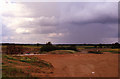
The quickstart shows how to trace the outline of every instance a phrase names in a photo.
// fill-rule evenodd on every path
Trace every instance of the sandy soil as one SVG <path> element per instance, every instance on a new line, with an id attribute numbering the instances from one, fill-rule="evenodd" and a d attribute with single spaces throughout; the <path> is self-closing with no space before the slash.
<path id="1" fill-rule="evenodd" d="M 50 76 L 53 77 L 117 77 L 118 75 L 118 55 L 116 54 L 68 54 L 64 55 L 34 55 L 37 57 L 49 62 L 54 66 L 54 71 L 53 71 L 54 73 Z"/>

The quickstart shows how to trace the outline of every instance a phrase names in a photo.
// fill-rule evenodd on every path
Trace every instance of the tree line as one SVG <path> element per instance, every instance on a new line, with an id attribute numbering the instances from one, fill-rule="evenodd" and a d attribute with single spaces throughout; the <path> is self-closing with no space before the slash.
<path id="1" fill-rule="evenodd" d="M 43 51 L 47 52 L 55 50 L 72 50 L 77 51 L 76 45 L 77 46 L 79 45 L 77 44 L 66 44 L 68 45 L 65 44 L 61 45 L 63 44 L 59 44 L 55 45 L 50 42 L 48 42 L 45 44 L 40 45 L 42 44 L 38 45 L 40 44 L 36 44 L 36 46 L 41 46 L 40 51 L 41 52 L 45 52 Z M 23 46 L 24 45 L 19 44 L 21 45 L 15 44 L 7 44 L 6 47 L 7 45 L 6 50 L 6 52 L 4 53 L 9 54 L 23 54 L 24 51 L 22 50 L 24 49 Z M 94 48 L 120 48 L 120 45 L 117 41 L 116 43 L 110 44 L 91 44 L 93 45 L 89 44 L 83 44 L 83 46 L 88 46 L 91 45 L 89 46 L 94 46 Z"/>

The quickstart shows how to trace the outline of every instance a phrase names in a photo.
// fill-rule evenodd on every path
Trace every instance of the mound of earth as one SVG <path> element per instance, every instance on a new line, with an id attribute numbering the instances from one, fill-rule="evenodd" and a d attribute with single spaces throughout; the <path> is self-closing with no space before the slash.
<path id="1" fill-rule="evenodd" d="M 17 56 L 7 55 L 3 55 L 2 68 L 2 76 L 5 77 L 33 77 L 33 76 L 35 77 L 42 76 L 40 77 L 49 76 L 52 74 L 53 74 L 53 65 L 50 63 L 40 59 L 39 57 L 39 59 L 33 56 Z"/>

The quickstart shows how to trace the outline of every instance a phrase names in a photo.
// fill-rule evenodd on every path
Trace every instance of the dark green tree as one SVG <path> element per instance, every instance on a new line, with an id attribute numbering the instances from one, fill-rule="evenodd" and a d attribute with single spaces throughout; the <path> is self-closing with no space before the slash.
<path id="1" fill-rule="evenodd" d="M 42 52 L 45 51 L 49 52 L 50 51 L 56 50 L 56 47 L 54 45 L 53 46 L 51 42 L 49 42 L 47 43 L 41 47 L 40 51 Z"/>

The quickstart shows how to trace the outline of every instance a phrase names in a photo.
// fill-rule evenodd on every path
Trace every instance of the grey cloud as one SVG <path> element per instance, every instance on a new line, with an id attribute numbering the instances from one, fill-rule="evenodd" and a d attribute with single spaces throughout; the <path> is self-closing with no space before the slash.
<path id="1" fill-rule="evenodd" d="M 68 7 L 68 6 L 63 9 L 65 10 L 61 9 L 62 14 L 61 14 L 63 22 L 64 21 L 70 23 L 78 23 L 82 24 L 91 23 L 117 23 L 118 17 L 117 3 L 96 3 L 92 2 L 94 3 L 74 3 L 70 6 L 72 7 Z M 65 16 L 68 15 L 70 16 Z M 64 5 L 66 5 L 65 3 Z"/>
<path id="2" fill-rule="evenodd" d="M 39 34 L 46 34 L 56 32 L 56 27 L 54 26 L 46 26 L 48 27 L 44 26 L 39 26 L 41 27 L 36 27 L 33 31 L 32 33 Z"/>
<path id="3" fill-rule="evenodd" d="M 78 20 L 77 21 L 75 20 L 70 21 L 69 23 L 74 24 L 80 25 L 81 24 L 88 24 L 95 23 L 108 24 L 114 24 L 112 23 L 117 24 L 118 22 L 118 18 L 110 17 L 112 16 L 104 15 L 101 16 L 97 15 L 100 17 L 96 18 L 92 19 L 93 20 L 82 21 L 82 22 Z"/>
<path id="4" fill-rule="evenodd" d="M 69 26 L 65 28 L 68 29 L 69 33 L 68 35 L 64 37 L 64 39 L 62 38 L 56 39 L 58 43 L 60 39 L 62 41 L 64 42 L 69 43 L 71 42 L 74 43 L 89 43 L 87 42 L 92 43 L 102 43 L 103 42 L 102 39 L 105 38 L 109 38 L 117 36 L 116 35 L 116 33 L 119 33 L 117 31 L 112 29 L 113 28 L 109 28 L 109 25 L 103 24 L 85 24 L 87 25 L 83 25 L 82 27 L 77 26 L 71 27 Z"/>
<path id="5" fill-rule="evenodd" d="M 57 21 L 56 17 L 54 16 L 49 17 L 41 16 L 40 18 L 36 19 L 37 23 L 41 26 L 54 26 L 58 24 Z"/>
<path id="6" fill-rule="evenodd" d="M 5 36 L 13 35 L 14 32 L 12 32 L 14 31 L 9 28 L 5 26 L 7 25 L 2 24 L 2 34 L 3 38 Z"/>
<path id="7" fill-rule="evenodd" d="M 70 2 L 64 3 L 65 2 L 55 3 L 50 2 L 52 3 L 46 2 L 48 3 L 39 2 L 37 3 L 23 3 L 24 7 L 25 5 L 27 9 L 30 9 L 30 15 L 26 16 L 22 16 L 23 20 L 24 20 L 21 24 L 17 25 L 19 29 L 20 28 L 24 28 L 29 30 L 31 31 L 27 34 L 22 33 L 20 36 L 24 36 L 28 35 L 28 39 L 27 37 L 26 40 L 39 42 L 52 41 L 54 41 L 54 43 L 102 43 L 104 38 L 113 38 L 111 37 L 117 38 L 117 36 L 118 32 L 116 28 L 119 27 L 115 24 L 117 24 L 118 14 L 117 16 L 118 12 L 117 3 L 100 3 L 90 2 L 86 3 L 78 2 L 79 3 L 73 2 L 75 3 Z M 63 36 L 53 37 L 49 37 L 47 36 L 51 33 L 54 33 L 59 34 L 59 33 L 63 34 Z M 25 18 L 33 18 L 33 20 L 31 21 L 24 19 Z M 39 41 L 39 37 L 41 40 L 42 41 Z M 11 19 L 13 18 L 12 16 Z M 24 38 L 23 41 L 24 43 Z M 16 15 L 15 17 L 17 17 Z M 15 35 L 14 37 L 16 37 Z M 36 36 L 36 40 L 35 38 Z M 41 39 L 42 37 L 43 39 Z M 32 40 L 29 40 L 30 39 Z"/>

